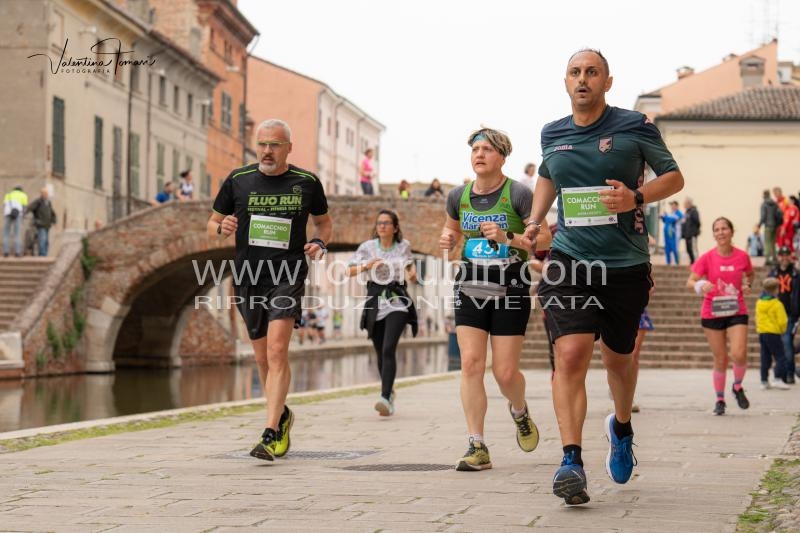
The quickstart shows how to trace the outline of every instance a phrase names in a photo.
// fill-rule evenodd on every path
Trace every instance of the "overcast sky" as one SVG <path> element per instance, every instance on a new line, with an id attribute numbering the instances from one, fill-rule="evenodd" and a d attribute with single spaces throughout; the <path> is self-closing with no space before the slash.
<path id="1" fill-rule="evenodd" d="M 503 169 L 507 175 L 518 178 L 526 161 L 540 162 L 539 134 L 543 125 L 571 113 L 563 82 L 566 61 L 573 52 L 584 47 L 600 48 L 609 61 L 614 84 L 606 99 L 610 105 L 632 108 L 637 96 L 674 81 L 676 68 L 687 65 L 699 71 L 714 65 L 730 52 L 742 54 L 779 33 L 779 59 L 800 62 L 800 0 L 677 0 L 657 2 L 645 0 L 573 0 L 569 2 L 544 2 L 529 0 L 407 0 L 400 2 L 369 0 L 238 0 L 239 9 L 262 33 L 253 54 L 325 82 L 386 126 L 381 148 L 381 182 L 396 182 L 402 179 L 427 181 L 436 177 L 453 184 L 472 174 L 466 137 L 481 124 L 508 132 L 514 148 Z"/>

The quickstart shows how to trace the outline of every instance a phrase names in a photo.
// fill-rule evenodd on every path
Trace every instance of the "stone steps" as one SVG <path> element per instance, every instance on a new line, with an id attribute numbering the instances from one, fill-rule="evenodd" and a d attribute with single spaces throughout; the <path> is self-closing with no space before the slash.
<path id="1" fill-rule="evenodd" d="M 13 321 L 20 313 L 24 307 L 32 299 L 54 262 L 54 258 L 2 258 L 0 262 L 0 331 L 7 330 Z"/>

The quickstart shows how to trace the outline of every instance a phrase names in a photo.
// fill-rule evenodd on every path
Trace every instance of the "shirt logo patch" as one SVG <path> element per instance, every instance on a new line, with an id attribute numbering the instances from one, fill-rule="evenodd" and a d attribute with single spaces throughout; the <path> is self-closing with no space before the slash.
<path id="1" fill-rule="evenodd" d="M 574 149 L 573 145 L 569 144 L 564 144 L 566 145 L 562 145 L 556 146 L 553 150 L 553 152 L 566 151 L 570 151 L 574 150 Z"/>
<path id="2" fill-rule="evenodd" d="M 604 138 L 600 138 L 598 148 L 601 153 L 609 153 L 612 149 L 612 145 L 613 137 L 606 137 Z"/>
<path id="3" fill-rule="evenodd" d="M 297 195 L 302 194 L 302 187 L 299 185 L 294 185 L 292 188 L 292 192 Z"/>

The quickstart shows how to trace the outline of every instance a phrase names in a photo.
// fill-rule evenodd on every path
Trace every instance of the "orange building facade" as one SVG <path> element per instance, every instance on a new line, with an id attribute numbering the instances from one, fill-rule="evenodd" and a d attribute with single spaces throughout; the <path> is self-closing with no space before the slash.
<path id="1" fill-rule="evenodd" d="M 246 162 L 247 138 L 247 110 L 246 92 L 248 71 L 247 46 L 259 32 L 238 10 L 234 0 L 149 0 L 154 25 L 181 46 L 194 55 L 199 55 L 204 66 L 219 77 L 220 81 L 212 92 L 202 100 L 203 118 L 207 127 L 208 141 L 204 176 L 198 176 L 200 183 L 209 189 L 211 196 L 215 196 L 222 182 L 233 169 L 241 166 Z"/>
<path id="2" fill-rule="evenodd" d="M 325 83 L 254 56 L 250 56 L 248 68 L 248 114 L 253 118 L 255 126 L 268 118 L 278 118 L 287 122 L 291 128 L 293 145 L 289 162 L 319 175 L 327 194 L 360 194 L 358 169 L 365 150 L 370 147 L 375 150 L 375 164 L 380 177 L 380 136 L 385 127 L 349 100 L 337 94 Z M 255 145 L 255 127 L 250 140 Z M 373 183 L 377 193 L 379 184 Z"/>
<path id="3" fill-rule="evenodd" d="M 660 114 L 669 113 L 680 108 L 737 93 L 746 88 L 754 86 L 775 86 L 791 82 L 792 74 L 792 63 L 778 62 L 778 40 L 773 41 L 741 55 L 729 54 L 721 63 L 697 73 L 691 67 L 683 67 L 677 70 L 678 79 L 672 83 L 638 97 L 634 109 L 643 113 L 653 120 Z"/>

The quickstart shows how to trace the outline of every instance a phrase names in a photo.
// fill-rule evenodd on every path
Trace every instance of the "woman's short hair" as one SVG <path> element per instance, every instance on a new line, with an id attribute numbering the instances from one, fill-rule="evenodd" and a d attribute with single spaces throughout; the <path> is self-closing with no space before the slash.
<path id="1" fill-rule="evenodd" d="M 470 147 L 478 140 L 486 140 L 499 153 L 503 156 L 506 157 L 510 155 L 512 151 L 512 145 L 510 139 L 505 133 L 489 128 L 482 128 L 475 131 L 469 136 L 468 143 Z"/>

